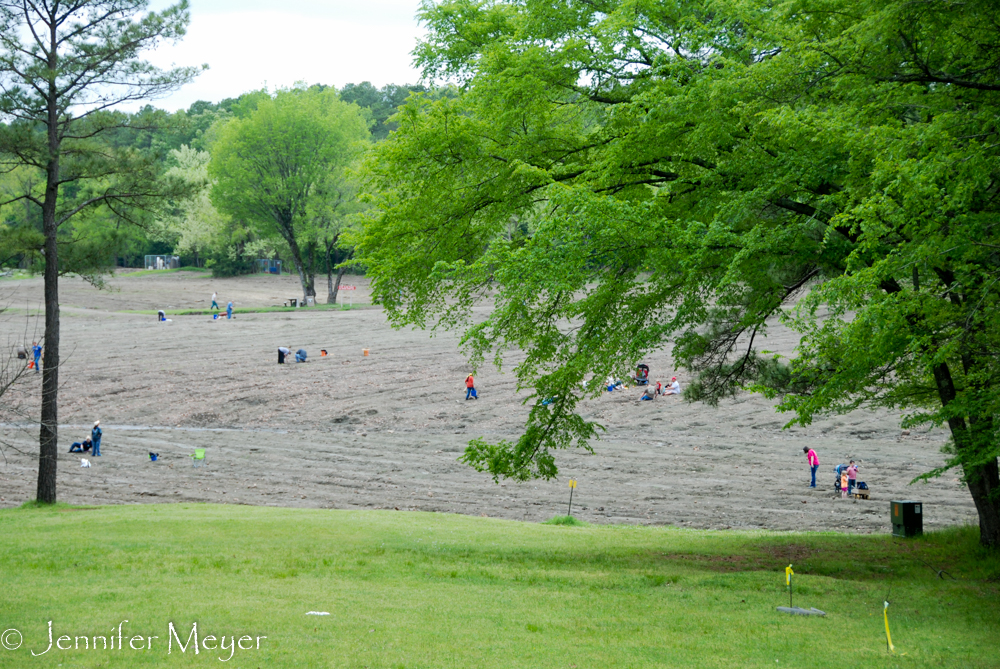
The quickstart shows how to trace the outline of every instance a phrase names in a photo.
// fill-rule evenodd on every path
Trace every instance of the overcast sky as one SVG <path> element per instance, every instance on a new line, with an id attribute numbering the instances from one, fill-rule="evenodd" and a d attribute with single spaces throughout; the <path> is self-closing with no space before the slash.
<path id="1" fill-rule="evenodd" d="M 158 66 L 208 64 L 210 69 L 172 96 L 152 101 L 155 106 L 172 111 L 183 108 L 198 100 L 219 101 L 266 85 L 271 88 L 289 86 L 299 81 L 340 86 L 367 80 L 380 87 L 388 83 L 417 83 L 420 73 L 413 68 L 411 52 L 422 31 L 414 17 L 420 0 L 190 0 L 192 20 L 186 37 L 179 45 L 162 47 L 146 57 Z M 152 0 L 151 8 L 157 11 L 174 3 L 169 0 Z"/>

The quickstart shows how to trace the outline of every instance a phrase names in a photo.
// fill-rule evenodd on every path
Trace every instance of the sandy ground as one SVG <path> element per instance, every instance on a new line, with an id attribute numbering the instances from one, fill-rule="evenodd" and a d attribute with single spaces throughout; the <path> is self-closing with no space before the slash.
<path id="1" fill-rule="evenodd" d="M 204 316 L 176 317 L 166 326 L 153 317 L 122 312 L 141 309 L 207 307 L 212 291 L 240 306 L 274 305 L 299 294 L 296 278 L 263 276 L 219 280 L 191 273 L 115 278 L 111 290 L 98 291 L 74 278 L 62 283 L 64 365 L 61 371 L 60 440 L 66 444 L 83 437 L 98 417 L 104 426 L 103 455 L 84 470 L 77 455 L 60 453 L 59 497 L 69 503 L 209 502 L 323 508 L 373 508 L 450 512 L 539 521 L 567 511 L 569 477 L 578 480 L 572 513 L 589 522 L 659 524 L 701 528 L 823 529 L 864 533 L 889 531 L 889 499 L 916 499 L 924 502 L 926 528 L 974 522 L 975 511 L 967 491 L 954 475 L 910 486 L 910 479 L 942 463 L 943 430 L 901 432 L 897 415 L 865 412 L 818 421 L 807 429 L 781 430 L 784 420 L 765 399 L 747 395 L 714 408 L 668 398 L 639 403 L 636 388 L 586 401 L 582 411 L 608 428 L 592 455 L 577 451 L 559 453 L 559 480 L 499 484 L 456 461 L 470 438 L 516 438 L 527 412 L 512 376 L 487 367 L 476 376 L 480 400 L 464 402 L 464 378 L 469 369 L 452 334 L 390 329 L 380 309 L 253 314 L 216 322 Z M 38 431 L 0 426 L 6 460 L 0 464 L 0 506 L 14 506 L 34 496 Z M 832 492 L 834 464 L 855 458 L 872 492 L 870 501 L 842 500 Z M 17 308 L 37 309 L 41 299 L 41 279 L 0 281 L 0 297 Z M 41 317 L 18 315 L 12 308 L 0 322 L 0 342 L 41 328 Z M 275 364 L 278 345 L 309 350 L 309 364 Z M 803 446 L 815 447 L 821 460 L 818 488 L 810 491 Z M 666 379 L 673 373 L 666 351 L 646 358 L 655 378 Z M 777 327 L 766 341 L 768 350 L 792 351 L 792 334 Z M 348 276 L 357 303 L 368 302 L 367 281 Z M 188 456 L 197 448 L 207 448 L 207 466 L 194 468 Z M 24 387 L 35 407 L 41 383 L 33 374 Z M 149 462 L 149 451 L 160 453 L 159 462 Z"/>

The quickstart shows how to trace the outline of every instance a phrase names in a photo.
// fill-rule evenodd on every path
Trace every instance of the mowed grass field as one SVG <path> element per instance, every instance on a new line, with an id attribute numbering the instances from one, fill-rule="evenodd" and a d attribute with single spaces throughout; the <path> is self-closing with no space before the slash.
<path id="1" fill-rule="evenodd" d="M 997 667 L 1000 661 L 1000 560 L 977 549 L 975 530 L 958 529 L 906 541 L 884 536 L 684 530 L 665 528 L 557 526 L 444 514 L 179 504 L 142 506 L 25 508 L 0 511 L 0 628 L 13 650 L 0 648 L 1 667 L 78 667 L 213 666 L 406 668 L 429 667 Z M 791 617 L 774 609 L 788 603 L 783 569 L 793 563 L 796 605 L 824 609 L 828 617 Z M 895 655 L 887 654 L 881 604 L 888 591 Z M 115 649 L 83 649 L 83 637 L 110 636 Z M 196 622 L 201 651 L 195 656 L 191 633 Z M 46 651 L 50 619 L 56 643 Z M 944 568 L 953 578 L 940 579 L 934 569 Z"/>

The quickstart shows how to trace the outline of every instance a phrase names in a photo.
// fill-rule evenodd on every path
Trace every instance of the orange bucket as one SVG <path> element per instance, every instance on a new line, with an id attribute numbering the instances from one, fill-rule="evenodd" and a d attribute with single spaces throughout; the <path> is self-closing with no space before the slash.
<path id="1" fill-rule="evenodd" d="M 363 349 L 363 356 L 367 357 L 368 355 L 369 357 L 369 349 Z"/>

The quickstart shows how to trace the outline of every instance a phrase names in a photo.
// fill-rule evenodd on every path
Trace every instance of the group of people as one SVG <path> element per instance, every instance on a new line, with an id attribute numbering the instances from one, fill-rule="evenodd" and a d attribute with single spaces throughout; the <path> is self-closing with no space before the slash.
<path id="1" fill-rule="evenodd" d="M 89 453 L 94 457 L 101 457 L 100 446 L 103 432 L 100 426 L 99 420 L 94 423 L 90 436 L 86 437 L 82 442 L 75 442 L 70 446 L 69 453 Z"/>
<path id="2" fill-rule="evenodd" d="M 286 357 L 291 355 L 291 349 L 288 347 L 278 347 L 278 364 L 284 364 Z M 300 348 L 295 354 L 295 362 L 303 363 L 307 361 L 307 354 L 306 350 Z"/>
<path id="3" fill-rule="evenodd" d="M 680 395 L 681 391 L 679 382 L 676 377 L 672 377 L 669 385 L 664 389 L 660 381 L 656 381 L 656 386 L 648 385 L 639 401 L 647 401 L 654 400 L 659 395 Z"/>
<path id="4" fill-rule="evenodd" d="M 40 373 L 40 367 L 42 351 L 42 346 L 39 345 L 37 341 L 33 341 L 30 351 L 33 358 L 33 362 L 32 365 L 37 373 Z M 24 346 L 18 346 L 17 351 L 17 355 L 18 359 L 27 359 L 29 354 L 28 348 Z"/>
<path id="5" fill-rule="evenodd" d="M 850 460 L 847 465 L 842 464 L 835 467 L 835 471 L 842 498 L 846 498 L 853 493 L 854 489 L 858 484 L 857 478 L 859 469 L 854 460 Z M 804 446 L 803 451 L 806 455 L 811 474 L 811 483 L 809 487 L 816 488 L 816 473 L 820 464 L 818 457 L 814 449 Z"/>
<path id="6" fill-rule="evenodd" d="M 220 309 L 219 305 L 217 301 L 217 293 L 213 292 L 211 300 L 211 304 L 210 308 L 218 312 Z M 227 302 L 226 311 L 226 315 L 227 319 L 231 319 L 233 310 L 233 304 L 232 300 Z"/>
<path id="7" fill-rule="evenodd" d="M 643 395 L 640 400 L 652 400 L 659 395 L 681 395 L 681 389 L 677 377 L 672 377 L 669 385 L 665 389 L 658 380 L 655 386 L 648 385 Z M 465 400 L 478 399 L 478 395 L 475 385 L 473 374 L 470 373 L 465 380 L 466 390 Z M 610 393 L 617 388 L 619 389 L 623 387 L 622 382 L 609 377 L 607 384 L 607 389 Z M 282 350 L 287 354 L 289 350 L 279 348 L 279 362 L 283 362 Z M 554 398 L 546 398 L 542 404 L 546 406 L 552 402 Z"/>

